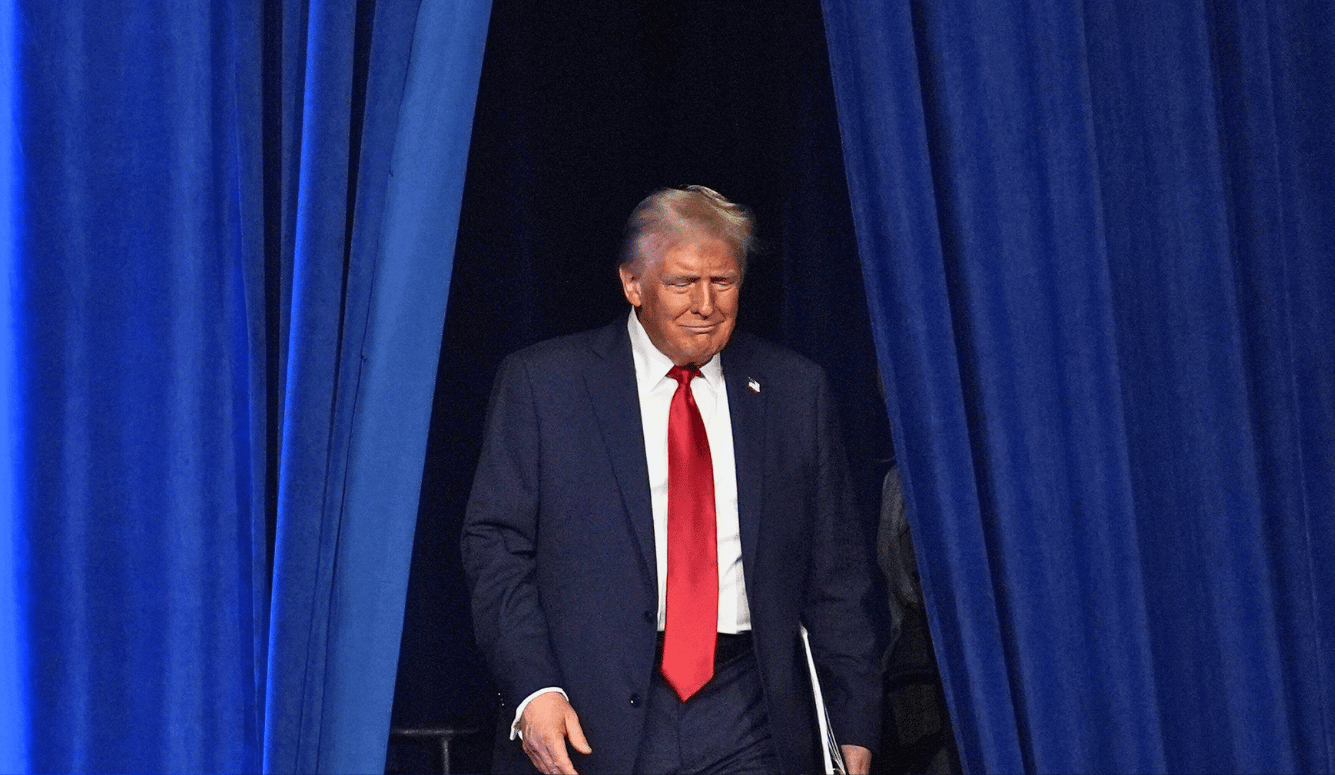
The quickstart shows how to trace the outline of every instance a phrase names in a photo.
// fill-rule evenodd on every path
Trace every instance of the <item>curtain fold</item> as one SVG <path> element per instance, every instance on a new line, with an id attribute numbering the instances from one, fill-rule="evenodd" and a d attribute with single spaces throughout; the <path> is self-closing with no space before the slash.
<path id="1" fill-rule="evenodd" d="M 254 534 L 265 523 L 251 461 L 265 456 L 251 421 L 262 403 L 264 384 L 254 385 L 255 291 L 245 286 L 246 262 L 264 259 L 250 229 L 237 228 L 236 211 L 253 203 L 254 184 L 236 150 L 245 143 L 245 118 L 225 108 L 259 86 L 259 70 L 247 56 L 257 28 L 255 8 L 222 2 L 211 9 L 109 4 L 15 8 L 12 109 L 19 119 L 5 130 L 17 145 L 9 277 L 14 285 L 9 317 L 15 352 L 11 510 L 20 580 L 15 615 L 27 652 L 19 665 L 25 692 L 22 710 L 28 769 L 39 771 L 163 771 L 255 769 L 260 718 L 255 703 L 256 639 L 267 624 L 254 618 L 267 589 L 256 587 Z"/>
<path id="2" fill-rule="evenodd" d="M 285 370 L 280 376 L 283 401 L 278 452 L 278 494 L 263 763 L 268 772 L 319 772 L 326 676 L 330 668 L 331 600 L 337 572 L 335 558 L 341 539 L 351 420 L 361 368 L 359 361 L 375 256 L 366 246 L 379 223 L 358 216 L 382 204 L 387 160 L 377 150 L 392 140 L 406 59 L 407 40 L 374 37 L 374 3 L 316 3 L 303 8 L 296 28 L 283 28 L 284 75 L 295 69 L 302 87 L 294 115 L 293 148 L 284 150 L 284 177 L 294 183 L 287 200 L 296 207 L 282 219 L 295 228 L 291 254 L 283 253 L 281 263 L 290 266 L 291 285 L 281 289 L 288 311 Z M 417 14 L 416 2 L 398 4 L 397 13 Z M 374 44 L 382 41 L 397 47 L 389 56 Z M 391 109 L 389 127 L 376 113 Z M 387 83 L 394 92 L 371 88 Z"/>
<path id="3" fill-rule="evenodd" d="M 227 0 L 197 7 L 166 3 L 80 3 L 49 7 L 20 0 L 3 10 L 4 98 L 4 328 L 5 508 L 0 541 L 14 592 L 0 628 L 5 733 L 0 761 L 6 771 L 350 772 L 382 770 L 412 534 L 470 125 L 490 2 L 474 0 L 265 4 Z"/>
<path id="4" fill-rule="evenodd" d="M 15 129 L 19 117 L 16 107 L 19 90 L 14 67 L 1 67 L 0 72 L 0 266 L 5 270 L 0 272 L 0 440 L 4 445 L 0 456 L 0 500 L 0 771 L 18 772 L 25 768 L 29 759 L 26 730 L 27 685 L 24 667 L 28 660 L 25 635 L 18 602 L 24 572 L 18 548 L 19 532 L 16 517 L 17 451 L 17 346 L 14 316 L 16 294 L 13 267 L 18 247 L 18 183 L 19 155 Z M 0 62 L 16 62 L 17 13 L 12 3 L 0 7 Z"/>
<path id="5" fill-rule="evenodd" d="M 1331 122 L 1335 18 L 1314 4 L 1210 2 L 1199 6 L 1011 2 L 902 5 L 825 0 L 826 22 L 858 241 L 935 639 L 965 767 L 971 771 L 1332 771 L 1335 723 L 1331 684 L 1333 444 L 1335 292 Z"/>
<path id="6" fill-rule="evenodd" d="M 279 498 L 265 767 L 272 772 L 339 772 L 383 769 L 418 497 L 472 120 L 490 0 L 422 0 L 419 8 L 382 2 L 375 5 L 374 29 L 396 45 L 389 52 L 371 50 L 364 125 L 359 129 L 361 162 L 348 191 L 355 210 L 347 252 L 327 253 L 324 245 L 303 246 L 305 209 L 299 197 L 292 310 L 294 329 L 309 311 L 324 320 L 341 289 L 342 316 L 338 342 L 320 342 L 310 351 L 311 336 L 291 335 Z M 345 180 L 336 166 L 347 157 L 324 149 L 302 147 L 301 177 Z M 347 277 L 338 279 L 333 259 L 347 262 Z M 345 17 L 326 22 L 348 32 L 351 20 Z M 312 504 L 319 504 L 319 519 L 310 519 Z M 344 116 L 322 111 L 312 119 Z M 315 374 L 306 388 L 304 368 Z"/>

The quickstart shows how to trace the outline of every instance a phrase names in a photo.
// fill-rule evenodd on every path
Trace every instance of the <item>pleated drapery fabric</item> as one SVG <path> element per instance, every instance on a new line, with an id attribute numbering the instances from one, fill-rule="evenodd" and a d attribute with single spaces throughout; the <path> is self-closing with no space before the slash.
<path id="1" fill-rule="evenodd" d="M 324 3 L 19 3 L 4 9 L 5 194 L 4 375 L 7 505 L 0 543 L 15 570 L 0 636 L 6 683 L 4 771 L 350 772 L 383 770 L 402 613 L 430 405 L 489 1 L 437 0 Z"/>
<path id="2" fill-rule="evenodd" d="M 825 0 L 824 5 L 851 198 L 880 361 L 936 644 L 963 762 L 969 772 L 1286 772 L 1335 770 L 1335 259 L 1335 79 L 1335 17 L 1323 3 L 864 2 Z"/>

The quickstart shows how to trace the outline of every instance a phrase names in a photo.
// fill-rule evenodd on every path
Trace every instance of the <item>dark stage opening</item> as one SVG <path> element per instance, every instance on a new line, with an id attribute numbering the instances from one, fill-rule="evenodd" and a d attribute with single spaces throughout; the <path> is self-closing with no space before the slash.
<path id="1" fill-rule="evenodd" d="M 657 186 L 700 183 L 754 209 L 762 251 L 748 266 L 738 327 L 800 351 L 825 366 L 840 404 L 845 440 L 869 542 L 874 540 L 882 479 L 893 458 L 855 245 L 819 1 L 796 0 L 747 5 L 713 0 L 685 3 L 495 0 L 483 67 L 426 460 L 393 715 L 394 727 L 451 726 L 484 730 L 454 741 L 454 767 L 462 772 L 485 769 L 496 711 L 490 677 L 474 643 L 458 545 L 489 390 L 499 360 L 513 350 L 552 336 L 603 325 L 628 310 L 614 272 L 624 221 L 636 203 Z M 400 741 L 391 746 L 391 771 L 436 771 L 437 749 Z"/>

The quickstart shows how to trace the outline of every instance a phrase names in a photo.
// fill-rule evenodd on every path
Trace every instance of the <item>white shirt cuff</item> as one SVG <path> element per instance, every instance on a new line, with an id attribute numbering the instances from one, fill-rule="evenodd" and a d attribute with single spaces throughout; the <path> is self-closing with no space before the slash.
<path id="1" fill-rule="evenodd" d="M 514 719 L 511 726 L 509 740 L 522 739 L 522 734 L 519 730 L 517 725 L 524 711 L 530 702 L 536 697 L 542 694 L 550 692 L 558 692 L 569 701 L 568 695 L 559 687 L 545 687 L 534 692 L 524 699 L 517 707 Z"/>

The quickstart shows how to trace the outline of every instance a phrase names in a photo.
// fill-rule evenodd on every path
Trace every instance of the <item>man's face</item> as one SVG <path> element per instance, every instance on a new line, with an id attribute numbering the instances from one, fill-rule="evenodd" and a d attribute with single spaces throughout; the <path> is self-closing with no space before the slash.
<path id="1" fill-rule="evenodd" d="M 638 263 L 621 267 L 620 274 L 626 298 L 639 310 L 640 321 L 654 345 L 678 366 L 701 365 L 723 349 L 730 337 L 735 325 L 742 274 L 739 261 L 727 244 L 716 238 L 701 236 L 693 240 L 670 246 L 657 257 L 647 256 Z"/>

